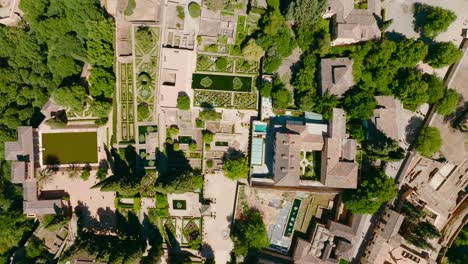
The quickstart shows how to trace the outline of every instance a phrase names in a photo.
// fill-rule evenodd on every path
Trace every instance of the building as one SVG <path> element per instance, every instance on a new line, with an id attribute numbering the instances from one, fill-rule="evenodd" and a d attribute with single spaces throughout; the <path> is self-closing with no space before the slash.
<path id="1" fill-rule="evenodd" d="M 5 159 L 11 161 L 12 161 L 11 170 L 11 179 L 12 183 L 23 185 L 23 210 L 26 215 L 31 216 L 38 216 L 48 214 L 54 214 L 62 209 L 62 202 L 60 199 L 50 200 L 39 200 L 38 185 L 35 175 L 35 170 L 39 167 L 37 157 L 38 149 L 36 149 L 38 140 L 37 132 L 34 131 L 32 127 L 18 127 L 18 140 L 14 142 L 5 142 Z"/>
<path id="2" fill-rule="evenodd" d="M 251 144 L 252 156 L 251 164 L 252 172 L 251 182 L 255 184 L 270 185 L 286 187 L 306 187 L 353 188 L 357 188 L 357 179 L 358 167 L 355 162 L 356 150 L 356 141 L 346 136 L 346 117 L 343 109 L 333 109 L 333 117 L 328 123 L 324 122 L 321 115 L 310 113 L 302 119 L 293 119 L 287 120 L 282 124 L 273 123 L 268 126 L 258 123 L 254 123 L 253 127 Z"/>
<path id="3" fill-rule="evenodd" d="M 323 17 L 326 18 L 331 18 L 333 23 L 332 38 L 332 45 L 341 45 L 348 44 L 376 39 L 380 39 L 381 33 L 379 26 L 378 26 L 376 17 L 380 16 L 380 0 L 368 0 L 366 9 L 359 9 L 355 8 L 353 0 L 329 0 L 327 9 Z"/>
<path id="4" fill-rule="evenodd" d="M 386 208 L 384 214 L 380 220 L 371 240 L 370 240 L 362 258 L 360 263 L 371 264 L 384 264 L 391 263 L 414 264 L 420 264 L 435 263 L 428 259 L 428 253 L 412 246 L 406 245 L 403 237 L 398 234 L 400 228 L 404 220 L 404 216 L 389 208 Z"/>
<path id="5" fill-rule="evenodd" d="M 330 94 L 334 95 L 341 96 L 347 91 L 354 85 L 354 80 L 352 71 L 353 61 L 346 57 L 341 58 L 321 59 L 321 85 L 322 95 L 324 95 L 328 92 Z"/>
<path id="6" fill-rule="evenodd" d="M 158 103 L 159 103 L 161 107 L 176 108 L 177 106 L 177 99 L 179 95 L 187 95 L 191 98 L 193 98 L 193 89 L 191 89 L 192 73 L 195 67 L 196 55 L 193 51 L 182 49 L 166 48 L 162 48 L 161 75 L 161 80 Z"/>
<path id="7" fill-rule="evenodd" d="M 340 259 L 350 261 L 355 257 L 360 245 L 362 241 L 362 235 L 365 229 L 367 218 L 370 216 L 364 215 L 357 215 L 352 217 L 349 225 L 334 221 L 328 221 L 327 225 L 317 224 L 309 240 L 298 238 L 296 246 L 293 252 L 294 263 L 299 264 L 320 264 L 339 263 Z"/>
<path id="8" fill-rule="evenodd" d="M 17 24 L 21 19 L 22 12 L 20 11 L 18 6 L 20 1 L 21 0 L 3 0 L 1 1 L 0 2 L 0 24 L 2 24 L 8 26 L 13 26 Z"/>
<path id="9" fill-rule="evenodd" d="M 374 96 L 377 102 L 377 106 L 374 110 L 374 114 L 371 121 L 377 130 L 384 134 L 388 137 L 398 142 L 402 142 L 403 138 L 405 135 L 403 126 L 399 125 L 402 119 L 403 106 L 400 101 L 392 96 Z"/>

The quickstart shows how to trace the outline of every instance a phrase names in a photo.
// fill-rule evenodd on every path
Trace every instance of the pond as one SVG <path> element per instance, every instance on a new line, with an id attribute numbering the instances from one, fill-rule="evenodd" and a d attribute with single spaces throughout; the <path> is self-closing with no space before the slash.
<path id="1" fill-rule="evenodd" d="M 43 163 L 47 165 L 68 164 L 79 164 L 98 163 L 98 157 L 97 132 L 69 132 L 67 133 L 50 133 L 42 134 L 42 145 Z"/>
<path id="2" fill-rule="evenodd" d="M 237 76 L 219 75 L 199 74 L 195 73 L 192 77 L 192 88 L 195 89 L 216 90 L 225 91 L 250 92 L 251 92 L 252 88 L 252 77 Z"/>
<path id="3" fill-rule="evenodd" d="M 184 200 L 173 200 L 173 209 L 176 210 L 186 210 L 186 201 Z"/>

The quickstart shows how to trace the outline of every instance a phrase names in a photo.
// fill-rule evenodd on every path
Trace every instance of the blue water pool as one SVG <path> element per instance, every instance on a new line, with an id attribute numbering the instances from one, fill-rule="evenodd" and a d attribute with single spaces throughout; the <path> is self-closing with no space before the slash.
<path id="1" fill-rule="evenodd" d="M 257 132 L 261 132 L 266 133 L 267 129 L 267 124 L 255 124 L 254 127 L 254 131 Z"/>

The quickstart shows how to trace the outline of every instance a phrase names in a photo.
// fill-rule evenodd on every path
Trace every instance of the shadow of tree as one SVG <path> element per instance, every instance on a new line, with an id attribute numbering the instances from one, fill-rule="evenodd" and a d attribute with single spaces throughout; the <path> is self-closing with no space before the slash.
<path id="1" fill-rule="evenodd" d="M 408 124 L 405 129 L 406 139 L 406 140 L 409 144 L 413 143 L 417 136 L 420 129 L 421 129 L 424 122 L 424 121 L 422 118 L 417 116 L 412 116 L 408 123 Z"/>

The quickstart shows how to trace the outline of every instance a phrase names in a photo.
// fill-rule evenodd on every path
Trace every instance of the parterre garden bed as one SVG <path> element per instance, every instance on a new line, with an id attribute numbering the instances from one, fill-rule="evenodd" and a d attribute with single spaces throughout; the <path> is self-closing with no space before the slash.
<path id="1" fill-rule="evenodd" d="M 121 121 L 120 125 L 121 129 L 121 140 L 128 142 L 134 140 L 134 106 L 133 93 L 134 89 L 133 84 L 133 68 L 132 64 L 128 63 L 118 64 L 120 73 L 120 111 Z"/>
<path id="2" fill-rule="evenodd" d="M 243 58 L 226 56 L 218 56 L 203 54 L 198 54 L 197 61 L 197 66 L 196 70 L 202 72 L 219 72 L 232 73 L 253 74 L 257 74 L 259 69 L 259 62 L 250 63 Z M 224 60 L 226 63 L 226 67 L 219 67 L 219 60 Z"/>
<path id="3" fill-rule="evenodd" d="M 192 88 L 195 89 L 213 90 L 226 91 L 251 92 L 253 79 L 252 77 L 239 76 L 221 75 L 216 75 L 202 74 L 194 73 L 192 76 Z"/>
<path id="4" fill-rule="evenodd" d="M 228 92 L 224 92 L 204 90 L 194 90 L 194 106 L 201 106 L 205 103 L 209 103 L 215 107 L 227 108 L 246 109 L 257 109 L 257 103 L 258 97 L 257 93 L 244 93 Z"/>
<path id="5" fill-rule="evenodd" d="M 201 218 L 186 218 L 182 219 L 182 227 L 183 225 L 182 234 L 182 241 L 181 241 L 183 245 L 188 245 L 192 247 L 196 247 L 197 244 L 201 246 L 202 237 L 201 222 Z"/>
<path id="6" fill-rule="evenodd" d="M 157 79 L 158 58 L 160 54 L 159 47 L 160 31 L 159 27 L 146 27 L 140 26 L 134 28 L 135 42 L 135 52 L 134 61 L 137 72 L 135 76 L 136 80 L 138 112 L 138 121 L 153 121 L 155 86 Z"/>

